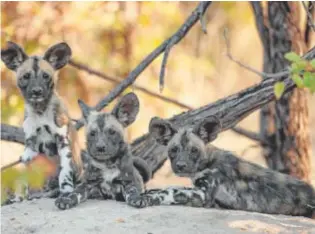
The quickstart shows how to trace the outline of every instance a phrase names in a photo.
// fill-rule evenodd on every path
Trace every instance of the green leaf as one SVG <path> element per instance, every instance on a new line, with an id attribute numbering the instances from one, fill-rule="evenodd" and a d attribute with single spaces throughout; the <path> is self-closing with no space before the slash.
<path id="1" fill-rule="evenodd" d="M 297 54 L 294 52 L 290 52 L 286 53 L 284 57 L 289 61 L 293 62 L 297 62 L 301 60 L 301 57 Z"/>
<path id="2" fill-rule="evenodd" d="M 309 72 L 305 72 L 303 76 L 304 76 L 304 86 L 310 88 L 312 83 L 312 74 Z"/>
<path id="3" fill-rule="evenodd" d="M 299 61 L 294 63 L 297 65 L 298 69 L 305 70 L 308 64 L 308 62 L 303 60 Z"/>
<path id="4" fill-rule="evenodd" d="M 315 59 L 314 59 L 310 61 L 310 63 L 313 69 L 314 68 L 315 70 Z"/>
<path id="5" fill-rule="evenodd" d="M 297 74 L 293 74 L 292 79 L 294 81 L 298 88 L 303 88 L 304 86 L 304 84 L 302 78 Z"/>
<path id="6" fill-rule="evenodd" d="M 279 99 L 282 95 L 284 91 L 285 87 L 285 84 L 282 82 L 277 82 L 276 84 L 275 82 L 274 88 L 274 92 L 277 99 Z"/>
<path id="7" fill-rule="evenodd" d="M 290 69 L 292 73 L 300 73 L 303 69 L 303 68 L 298 66 L 298 64 L 294 63 L 293 62 Z"/>

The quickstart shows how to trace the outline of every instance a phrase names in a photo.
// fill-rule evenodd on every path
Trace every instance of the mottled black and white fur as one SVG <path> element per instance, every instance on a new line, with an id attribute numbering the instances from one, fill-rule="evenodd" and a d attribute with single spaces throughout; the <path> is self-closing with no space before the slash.
<path id="1" fill-rule="evenodd" d="M 219 149 L 211 145 L 205 145 L 215 139 L 220 129 L 220 122 L 216 117 L 212 116 L 205 119 L 191 129 L 177 129 L 169 122 L 156 117 L 151 120 L 149 130 L 153 137 L 161 144 L 167 146 L 167 154 L 171 162 L 172 170 L 179 176 L 191 178 L 194 185 L 193 189 L 181 188 L 171 188 L 164 190 L 150 190 L 135 198 L 129 203 L 138 208 L 155 205 L 168 204 L 177 204 L 210 207 L 218 207 L 264 213 L 312 217 L 315 212 L 315 193 L 312 186 L 291 176 L 277 172 L 243 160 L 237 157 L 231 152 Z"/>
<path id="2" fill-rule="evenodd" d="M 74 185 L 73 175 L 76 168 L 72 161 L 74 155 L 72 153 L 73 145 L 69 136 L 76 135 L 69 120 L 67 111 L 60 99 L 55 92 L 54 76 L 56 76 L 57 71 L 67 64 L 72 54 L 70 47 L 65 43 L 60 43 L 53 46 L 48 49 L 43 56 L 28 56 L 19 45 L 12 42 L 7 42 L 7 48 L 1 50 L 1 58 L 7 68 L 15 72 L 17 80 L 17 85 L 25 101 L 25 113 L 23 125 L 23 129 L 25 134 L 25 149 L 20 159 L 23 163 L 27 163 L 39 154 L 43 154 L 54 159 L 58 156 L 56 161 L 59 162 L 60 166 L 54 178 L 47 182 L 45 190 L 49 189 L 48 187 L 57 185 L 57 188 L 53 188 L 55 196 L 59 193 L 68 193 L 73 191 Z M 76 156 L 75 161 L 80 166 L 80 156 Z"/>
<path id="3" fill-rule="evenodd" d="M 55 201 L 55 205 L 62 210 L 71 208 L 89 199 L 114 199 L 120 201 L 129 201 L 131 197 L 144 191 L 144 183 L 150 179 L 151 175 L 151 171 L 146 163 L 140 158 L 133 157 L 129 145 L 126 140 L 125 132 L 125 128 L 134 122 L 139 110 L 139 102 L 137 97 L 134 93 L 130 93 L 121 98 L 114 108 L 111 113 L 104 113 L 91 110 L 83 101 L 79 100 L 79 104 L 85 120 L 86 136 L 88 159 L 89 162 L 82 179 L 82 183 L 77 186 L 73 192 L 67 195 L 60 197 Z"/>

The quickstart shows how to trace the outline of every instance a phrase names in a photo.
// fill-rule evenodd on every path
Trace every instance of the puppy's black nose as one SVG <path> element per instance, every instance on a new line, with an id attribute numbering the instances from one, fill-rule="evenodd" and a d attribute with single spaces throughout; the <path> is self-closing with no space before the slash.
<path id="1" fill-rule="evenodd" d="M 183 171 L 187 166 L 188 165 L 184 162 L 178 162 L 177 161 L 176 166 L 178 170 L 179 171 Z"/>
<path id="2" fill-rule="evenodd" d="M 96 148 L 98 152 L 105 152 L 105 146 L 99 146 Z"/>
<path id="3" fill-rule="evenodd" d="M 32 95 L 37 96 L 39 96 L 43 94 L 43 89 L 40 87 L 34 87 L 31 91 Z"/>

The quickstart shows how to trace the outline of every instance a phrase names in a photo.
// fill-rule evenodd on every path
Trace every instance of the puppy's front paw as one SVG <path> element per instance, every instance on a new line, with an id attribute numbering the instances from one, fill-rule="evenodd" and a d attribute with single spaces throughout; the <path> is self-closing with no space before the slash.
<path id="1" fill-rule="evenodd" d="M 150 203 L 149 202 L 149 197 L 142 195 L 138 195 L 140 196 L 136 196 L 130 197 L 130 198 L 127 203 L 131 206 L 137 208 L 141 208 L 148 207 Z"/>
<path id="2" fill-rule="evenodd" d="M 60 210 L 64 210 L 69 209 L 77 205 L 78 203 L 77 198 L 75 194 L 63 194 L 55 200 L 55 204 Z"/>

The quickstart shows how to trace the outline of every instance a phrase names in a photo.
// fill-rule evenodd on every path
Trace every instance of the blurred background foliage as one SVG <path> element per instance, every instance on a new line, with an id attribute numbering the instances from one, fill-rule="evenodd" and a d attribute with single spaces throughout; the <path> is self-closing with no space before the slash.
<path id="1" fill-rule="evenodd" d="M 197 5 L 197 2 L 1 2 L 1 47 L 4 47 L 8 39 L 21 45 L 28 54 L 43 54 L 47 47 L 64 40 L 72 47 L 73 59 L 110 76 L 122 79 L 148 54 L 177 30 Z M 214 2 L 208 9 L 205 15 L 208 33 L 204 35 L 198 22 L 184 39 L 171 50 L 167 65 L 163 95 L 180 101 L 192 107 L 199 107 L 236 92 L 260 81 L 258 76 L 238 66 L 225 56 L 226 49 L 223 37 L 223 29 L 228 26 L 232 53 L 237 59 L 261 71 L 262 65 L 262 47 L 257 32 L 251 7 L 248 2 Z M 82 117 L 76 99 L 82 99 L 90 105 L 94 105 L 113 88 L 114 84 L 68 65 L 60 71 L 56 89 L 67 105 L 73 118 Z M 127 129 L 130 141 L 147 132 L 148 124 L 153 115 L 167 118 L 186 110 L 180 107 L 135 90 L 140 100 L 140 112 L 134 124 Z M 16 86 L 15 75 L 1 64 L 1 122 L 21 126 L 23 119 L 23 101 Z M 253 142 L 230 131 L 221 134 L 214 144 L 236 152 L 241 155 L 244 149 L 253 144 Z M 158 81 L 162 59 L 161 55 L 136 80 L 136 84 L 155 92 L 159 92 Z M 1 160 L 3 165 L 14 160 L 21 154 L 23 147 L 13 143 L 1 142 Z M 178 184 L 179 179 L 172 176 L 167 162 L 152 182 L 152 186 L 159 184 Z M 242 121 L 240 125 L 254 131 L 258 131 L 258 111 Z M 257 146 L 245 154 L 247 159 L 264 164 Z M 311 113 L 311 123 L 314 127 L 315 120 L 314 107 L 310 107 Z M 80 129 L 80 138 L 83 149 L 84 143 L 83 131 Z M 111 110 L 114 103 L 105 109 Z M 130 88 L 125 92 L 133 90 Z"/>

